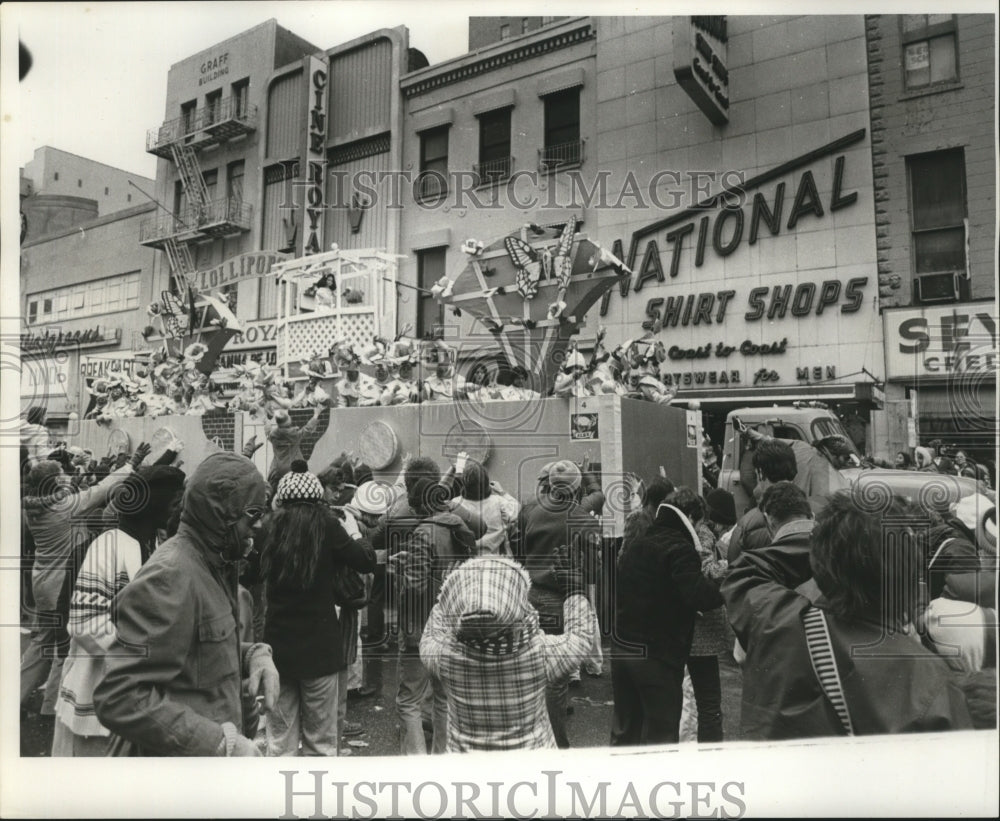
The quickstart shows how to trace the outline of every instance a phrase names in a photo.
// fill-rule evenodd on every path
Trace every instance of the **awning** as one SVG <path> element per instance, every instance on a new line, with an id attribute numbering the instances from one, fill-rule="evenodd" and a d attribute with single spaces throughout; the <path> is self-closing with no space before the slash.
<path id="1" fill-rule="evenodd" d="M 884 392 L 871 382 L 858 383 L 786 386 L 767 388 L 681 389 L 673 403 L 680 404 L 693 400 L 699 401 L 702 405 L 743 404 L 786 404 L 793 401 L 820 400 L 830 402 L 856 402 L 878 409 L 883 406 Z"/>

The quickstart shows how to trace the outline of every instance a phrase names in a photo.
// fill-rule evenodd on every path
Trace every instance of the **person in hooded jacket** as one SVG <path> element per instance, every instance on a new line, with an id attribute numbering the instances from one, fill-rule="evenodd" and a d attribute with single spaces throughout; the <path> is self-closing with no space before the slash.
<path id="1" fill-rule="evenodd" d="M 702 572 L 702 561 L 696 549 L 697 537 L 691 522 L 678 508 L 669 503 L 670 496 L 659 506 L 652 526 L 620 557 L 616 581 L 616 602 L 614 640 L 615 653 L 612 662 L 613 721 L 610 744 L 614 746 L 678 743 L 684 669 L 690 653 L 695 621 L 699 612 L 712 610 L 723 605 L 717 582 L 708 579 Z"/>
<path id="2" fill-rule="evenodd" d="M 587 656 L 593 637 L 585 591 L 584 564 L 579 551 L 571 560 L 564 549 L 559 552 L 551 570 L 564 590 L 564 633 L 548 636 L 539 629 L 538 615 L 529 602 L 530 575 L 519 565 L 508 557 L 489 555 L 475 557 L 458 567 L 446 579 L 422 634 L 420 656 L 431 674 L 442 682 L 449 706 L 448 752 L 462 752 L 484 750 L 551 749 L 557 746 L 549 718 L 545 694 L 548 683 L 563 680 Z"/>
<path id="3" fill-rule="evenodd" d="M 107 655 L 105 674 L 93 692 L 98 720 L 125 742 L 115 747 L 140 755 L 247 756 L 260 755 L 252 740 L 244 736 L 243 678 L 250 697 L 262 695 L 265 713 L 275 707 L 280 683 L 268 644 L 241 642 L 239 635 L 238 582 L 239 562 L 251 548 L 254 535 L 266 510 L 266 484 L 250 458 L 220 451 L 207 457 L 187 480 L 177 534 L 162 544 L 111 604 L 117 612 L 116 639 Z"/>

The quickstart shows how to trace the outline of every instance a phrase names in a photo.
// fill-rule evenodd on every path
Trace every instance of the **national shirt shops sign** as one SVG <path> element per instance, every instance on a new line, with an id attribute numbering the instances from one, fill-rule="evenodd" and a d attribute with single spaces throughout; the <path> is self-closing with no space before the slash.
<path id="1" fill-rule="evenodd" d="M 722 388 L 790 388 L 870 381 L 882 377 L 882 325 L 878 314 L 876 253 L 870 164 L 864 163 L 866 129 L 860 129 L 787 160 L 689 208 L 634 229 L 626 253 L 621 242 L 613 243 L 611 253 L 624 259 L 635 273 L 607 296 L 600 310 L 611 340 L 623 340 L 651 332 L 663 343 L 668 359 L 660 367 L 665 382 L 687 390 Z"/>

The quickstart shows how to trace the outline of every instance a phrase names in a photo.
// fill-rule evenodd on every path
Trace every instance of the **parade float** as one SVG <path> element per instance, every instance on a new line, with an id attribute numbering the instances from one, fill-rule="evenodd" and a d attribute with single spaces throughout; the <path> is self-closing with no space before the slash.
<path id="1" fill-rule="evenodd" d="M 470 238 L 462 247 L 468 262 L 455 278 L 444 277 L 426 292 L 456 318 L 430 339 L 413 339 L 396 326 L 396 289 L 416 287 L 396 282 L 397 257 L 375 250 L 338 250 L 275 262 L 270 273 L 278 283 L 277 367 L 251 362 L 216 370 L 217 357 L 240 326 L 218 293 L 164 294 L 161 309 L 165 346 L 149 355 L 149 391 L 176 395 L 192 407 L 161 415 L 107 412 L 82 424 L 80 445 L 102 454 L 114 436 L 169 445 L 168 431 L 184 442 L 183 461 L 187 470 L 216 449 L 239 449 L 252 434 L 264 441 L 265 419 L 277 409 L 288 409 L 294 425 L 304 423 L 319 405 L 319 431 L 303 441 L 310 468 L 319 471 L 346 450 L 371 467 L 377 480 L 396 481 L 408 456 L 430 456 L 443 465 L 462 451 L 485 466 L 491 477 L 519 499 L 532 495 L 541 466 L 563 458 L 588 465 L 600 478 L 608 500 L 604 513 L 607 536 L 620 536 L 634 497 L 635 477 L 669 476 L 677 485 L 701 486 L 701 423 L 699 411 L 675 408 L 657 375 L 663 347 L 647 336 L 608 349 L 599 328 L 586 322 L 589 309 L 630 273 L 623 263 L 577 229 L 576 219 L 554 226 L 527 225 L 489 245 Z M 254 457 L 266 475 L 271 457 L 268 446 Z"/>

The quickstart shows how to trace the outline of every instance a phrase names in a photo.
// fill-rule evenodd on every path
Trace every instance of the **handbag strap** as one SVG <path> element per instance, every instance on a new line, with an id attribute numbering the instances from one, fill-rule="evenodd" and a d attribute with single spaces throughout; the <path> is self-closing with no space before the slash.
<path id="1" fill-rule="evenodd" d="M 825 613 L 815 605 L 811 605 L 803 615 L 807 646 L 814 671 L 825 694 L 833 706 L 843 728 L 848 736 L 853 736 L 854 732 L 837 665 Z"/>

